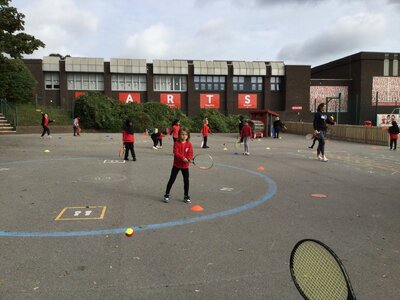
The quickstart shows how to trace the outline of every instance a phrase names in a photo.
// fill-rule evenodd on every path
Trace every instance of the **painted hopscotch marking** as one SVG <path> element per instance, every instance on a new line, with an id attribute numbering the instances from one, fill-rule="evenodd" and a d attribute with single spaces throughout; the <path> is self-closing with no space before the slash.
<path id="1" fill-rule="evenodd" d="M 55 219 L 55 221 L 66 220 L 96 220 L 103 219 L 105 215 L 106 210 L 106 206 L 82 206 L 80 207 L 65 207 L 59 214 Z"/>
<path id="2" fill-rule="evenodd" d="M 233 191 L 234 189 L 235 188 L 226 187 L 222 187 L 220 190 L 220 191 L 229 192 Z"/>
<path id="3" fill-rule="evenodd" d="M 125 163 L 125 160 L 120 161 L 122 160 L 104 160 L 103 164 L 104 162 L 104 164 L 109 163 Z"/>

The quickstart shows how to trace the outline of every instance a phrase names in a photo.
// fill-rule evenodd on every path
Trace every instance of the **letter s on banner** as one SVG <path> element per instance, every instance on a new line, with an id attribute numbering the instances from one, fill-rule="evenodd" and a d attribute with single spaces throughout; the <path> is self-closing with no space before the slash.
<path id="1" fill-rule="evenodd" d="M 256 109 L 257 107 L 257 94 L 238 94 L 238 108 L 241 109 Z"/>

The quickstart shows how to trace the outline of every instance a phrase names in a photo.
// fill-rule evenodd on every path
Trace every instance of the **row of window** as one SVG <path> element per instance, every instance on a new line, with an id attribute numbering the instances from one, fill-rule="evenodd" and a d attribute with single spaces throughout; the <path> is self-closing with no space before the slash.
<path id="1" fill-rule="evenodd" d="M 79 90 L 100 91 L 104 90 L 104 75 L 95 73 L 67 73 L 68 90 Z M 111 85 L 112 91 L 147 91 L 147 80 L 146 75 L 120 74 L 111 74 Z M 153 79 L 153 83 L 154 91 L 174 91 L 183 92 L 187 91 L 187 80 L 186 76 L 161 75 L 156 75 Z M 226 80 L 225 76 L 194 76 L 194 86 L 196 91 L 225 91 L 226 86 L 225 82 Z M 259 76 L 233 76 L 233 91 L 263 91 L 263 78 Z M 45 89 L 50 90 L 56 90 L 60 89 L 59 77 L 59 73 L 51 72 L 45 72 Z M 281 77 L 270 77 L 270 83 L 271 91 L 280 91 L 281 83 Z"/>

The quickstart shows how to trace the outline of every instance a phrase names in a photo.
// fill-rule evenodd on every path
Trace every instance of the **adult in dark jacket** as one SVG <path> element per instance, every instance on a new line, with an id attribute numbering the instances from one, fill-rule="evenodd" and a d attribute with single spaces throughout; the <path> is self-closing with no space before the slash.
<path id="1" fill-rule="evenodd" d="M 273 122 L 273 126 L 275 134 L 274 138 L 279 138 L 279 134 L 281 130 L 285 128 L 285 126 L 283 122 L 281 121 L 279 117 L 276 117 L 275 121 Z"/>
<path id="2" fill-rule="evenodd" d="M 397 122 L 393 120 L 391 123 L 393 125 L 388 128 L 388 131 L 390 135 L 390 150 L 396 150 L 397 148 L 397 141 L 399 133 L 399 128 Z"/>
<path id="3" fill-rule="evenodd" d="M 317 112 L 314 114 L 314 118 L 313 125 L 318 142 L 317 155 L 317 159 L 320 161 L 327 162 L 328 160 L 325 155 L 325 142 L 327 127 L 327 123 L 333 125 L 335 124 L 327 115 L 325 112 L 325 103 L 320 103 L 317 108 Z"/>

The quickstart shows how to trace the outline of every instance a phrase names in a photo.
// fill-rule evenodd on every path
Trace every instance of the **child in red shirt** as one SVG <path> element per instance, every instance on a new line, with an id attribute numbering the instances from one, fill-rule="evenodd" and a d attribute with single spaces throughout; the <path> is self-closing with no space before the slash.
<path id="1" fill-rule="evenodd" d="M 174 142 L 174 143 L 178 140 L 180 127 L 180 123 L 179 120 L 176 119 L 172 124 L 171 128 L 170 135 L 172 135 Z"/>
<path id="2" fill-rule="evenodd" d="M 249 150 L 249 142 L 253 135 L 252 130 L 250 126 L 248 121 L 245 121 L 241 131 L 241 137 L 243 140 L 244 146 L 244 150 L 243 154 L 246 155 L 250 155 Z"/>
<path id="3" fill-rule="evenodd" d="M 174 161 L 169 180 L 167 185 L 166 190 L 164 197 L 164 202 L 167 203 L 169 202 L 169 194 L 173 184 L 175 181 L 178 173 L 181 171 L 183 176 L 184 186 L 184 202 L 190 204 L 191 200 L 189 194 L 189 166 L 190 162 L 193 158 L 193 147 L 190 141 L 190 131 L 184 127 L 179 130 L 178 140 L 174 144 L 173 153 L 174 151 Z"/>
<path id="4" fill-rule="evenodd" d="M 203 141 L 202 148 L 209 148 L 209 146 L 207 146 L 208 134 L 208 133 L 213 134 L 210 128 L 209 127 L 208 118 L 205 118 L 203 122 L 203 125 L 201 131 L 203 137 Z"/>
<path id="5" fill-rule="evenodd" d="M 123 143 L 125 146 L 125 155 L 124 160 L 128 161 L 129 150 L 131 153 L 133 162 L 134 161 L 136 161 L 136 157 L 134 149 L 134 133 L 132 120 L 127 119 L 123 127 L 122 136 Z"/>

